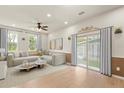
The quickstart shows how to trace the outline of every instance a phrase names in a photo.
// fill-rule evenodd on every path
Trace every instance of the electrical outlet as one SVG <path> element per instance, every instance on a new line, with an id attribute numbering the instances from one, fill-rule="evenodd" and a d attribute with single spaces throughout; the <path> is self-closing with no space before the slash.
<path id="1" fill-rule="evenodd" d="M 116 67 L 116 71 L 120 71 L 120 67 Z"/>

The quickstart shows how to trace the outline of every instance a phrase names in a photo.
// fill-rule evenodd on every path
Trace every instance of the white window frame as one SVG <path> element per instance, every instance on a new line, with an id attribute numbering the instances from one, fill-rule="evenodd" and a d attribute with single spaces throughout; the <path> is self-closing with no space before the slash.
<path id="1" fill-rule="evenodd" d="M 7 42 L 7 46 L 8 50 L 7 48 L 8 52 L 14 52 L 18 51 L 18 33 L 15 31 L 8 31 L 8 35 L 6 36 L 8 36 L 7 40 L 8 44 Z M 9 33 L 13 33 L 17 35 L 16 40 L 17 38 L 17 45 L 16 50 L 10 51 L 9 48 Z"/>
<path id="2" fill-rule="evenodd" d="M 37 34 L 33 34 L 28 34 L 28 51 L 36 51 L 37 49 L 38 36 Z M 36 46 L 34 50 L 30 50 L 29 46 L 30 42 L 29 43 L 30 37 L 31 35 L 34 36 L 36 36 L 36 45 L 34 46 Z"/>

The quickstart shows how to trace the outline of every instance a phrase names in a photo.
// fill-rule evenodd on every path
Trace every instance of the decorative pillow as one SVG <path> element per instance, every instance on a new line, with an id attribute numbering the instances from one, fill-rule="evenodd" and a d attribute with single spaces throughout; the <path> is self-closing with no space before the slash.
<path id="1" fill-rule="evenodd" d="M 11 56 L 12 54 L 15 59 L 15 53 L 14 52 L 9 52 L 7 55 L 11 54 Z"/>
<path id="2" fill-rule="evenodd" d="M 52 56 L 54 54 L 51 52 L 50 51 L 48 55 Z"/>
<path id="3" fill-rule="evenodd" d="M 28 52 L 24 52 L 24 54 L 26 57 L 30 55 L 29 54 Z"/>
<path id="4" fill-rule="evenodd" d="M 29 56 L 28 52 L 20 52 L 20 57 L 25 57 Z"/>
<path id="5" fill-rule="evenodd" d="M 20 57 L 19 52 L 15 52 L 15 56 L 16 58 Z"/>
<path id="6" fill-rule="evenodd" d="M 45 55 L 49 55 L 49 51 L 46 51 L 45 49 L 44 53 Z"/>
<path id="7" fill-rule="evenodd" d="M 5 56 L 1 57 L 0 55 L 0 61 L 3 61 L 7 58 Z"/>

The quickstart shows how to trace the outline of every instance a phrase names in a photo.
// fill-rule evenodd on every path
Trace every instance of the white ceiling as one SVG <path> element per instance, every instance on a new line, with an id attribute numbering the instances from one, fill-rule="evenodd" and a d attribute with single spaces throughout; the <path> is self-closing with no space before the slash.
<path id="1" fill-rule="evenodd" d="M 80 5 L 68 5 L 70 6 L 62 5 L 64 6 L 56 5 L 38 5 L 40 6 L 36 5 L 19 6 L 15 5 L 17 6 L 0 6 L 0 24 L 11 26 L 13 24 L 15 24 L 17 28 L 18 27 L 28 29 L 34 29 L 33 27 L 37 25 L 35 24 L 39 21 L 49 26 L 48 30 L 49 32 L 57 30 L 67 26 L 71 25 L 80 21 L 100 14 L 111 10 L 119 7 L 121 6 L 113 5 L 105 5 L 107 6 L 99 5 Z M 86 12 L 83 15 L 79 16 L 78 13 L 82 11 Z M 47 16 L 46 16 L 48 13 L 52 15 L 49 19 Z M 68 24 L 66 25 L 63 23 L 66 21 L 68 21 Z"/>

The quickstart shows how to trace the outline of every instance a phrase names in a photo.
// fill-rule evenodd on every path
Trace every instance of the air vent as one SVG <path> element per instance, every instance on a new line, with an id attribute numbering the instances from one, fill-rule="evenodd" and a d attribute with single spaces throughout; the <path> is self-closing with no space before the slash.
<path id="1" fill-rule="evenodd" d="M 82 11 L 77 14 L 80 15 L 81 15 L 85 13 L 86 12 Z"/>

